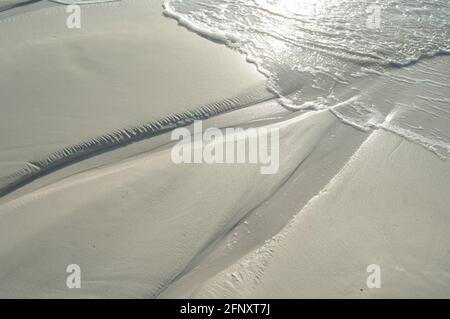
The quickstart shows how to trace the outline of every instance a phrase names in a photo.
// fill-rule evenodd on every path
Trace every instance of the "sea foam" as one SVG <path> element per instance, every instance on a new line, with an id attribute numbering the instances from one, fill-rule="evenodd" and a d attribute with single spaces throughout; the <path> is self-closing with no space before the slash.
<path id="1" fill-rule="evenodd" d="M 175 19 L 186 28 L 214 41 L 218 41 L 241 51 L 268 78 L 269 88 L 279 96 L 281 104 L 291 109 L 319 109 L 328 108 L 343 121 L 360 129 L 383 128 L 421 144 L 444 159 L 450 158 L 450 107 L 448 103 L 450 76 L 447 62 L 440 65 L 446 70 L 435 70 L 424 61 L 430 58 L 448 54 L 450 50 L 450 24 L 448 19 L 450 8 L 448 1 L 390 0 L 381 2 L 348 0 L 337 1 L 321 0 L 316 1 L 266 0 L 164 0 L 164 14 Z M 384 88 L 370 96 L 366 89 L 378 81 L 384 81 L 390 103 L 381 100 L 380 96 L 385 94 Z M 407 92 L 411 98 L 396 101 L 397 92 Z M 348 91 L 355 93 L 349 97 Z"/>

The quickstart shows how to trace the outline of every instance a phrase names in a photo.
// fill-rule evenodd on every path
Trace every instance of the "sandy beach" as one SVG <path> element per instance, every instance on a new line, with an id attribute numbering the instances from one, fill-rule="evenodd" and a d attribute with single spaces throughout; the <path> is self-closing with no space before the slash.
<path id="1" fill-rule="evenodd" d="M 0 10 L 0 280 L 0 298 L 448 298 L 450 294 L 450 134 L 450 55 L 438 54 L 400 66 L 352 67 L 334 75 L 332 86 L 324 66 L 304 77 L 305 88 L 298 90 L 297 77 L 281 73 L 267 77 L 273 66 L 245 46 L 236 46 L 225 31 L 212 38 L 194 23 L 188 25 L 178 16 L 164 15 L 164 1 L 127 0 L 82 5 L 82 28 L 68 29 L 66 5 L 44 1 L 14 7 L 17 1 L 1 3 L 6 10 Z M 221 136 L 207 142 L 208 148 L 229 150 L 237 140 L 263 140 L 268 132 L 277 132 L 277 140 L 265 145 L 277 170 L 265 175 L 260 162 L 225 163 L 189 162 L 180 164 L 174 161 L 174 132 L 184 132 L 195 140 L 198 120 L 206 131 L 209 127 Z M 68 285 L 68 264 L 81 268 L 81 288 L 71 289 Z M 368 287 L 369 265 L 374 265 L 381 270 L 381 287 Z M 254 137 L 231 133 L 230 128 L 254 129 Z M 311 64 L 322 60 L 318 55 L 311 55 Z M 319 91 L 327 94 L 312 98 Z M 246 159 L 252 157 L 250 145 Z M 274 81 L 285 90 L 277 90 Z"/>

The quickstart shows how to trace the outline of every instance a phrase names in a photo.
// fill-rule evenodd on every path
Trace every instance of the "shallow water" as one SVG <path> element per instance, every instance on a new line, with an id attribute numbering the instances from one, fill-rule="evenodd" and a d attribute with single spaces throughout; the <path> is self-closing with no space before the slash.
<path id="1" fill-rule="evenodd" d="M 165 14 L 176 19 L 186 27 L 208 38 L 237 48 L 246 54 L 249 60 L 257 65 L 260 71 L 268 77 L 271 89 L 279 94 L 284 105 L 293 109 L 310 108 L 314 109 L 329 108 L 342 120 L 361 129 L 384 128 L 421 144 L 445 159 L 450 157 L 450 122 L 449 87 L 450 79 L 448 61 L 440 64 L 445 69 L 435 70 L 422 59 L 450 54 L 450 3 L 444 0 L 391 0 L 385 1 L 353 0 L 181 0 L 165 0 Z M 390 102 L 380 101 L 381 89 L 375 96 L 367 94 L 367 87 L 373 86 L 376 77 L 384 81 L 390 94 L 386 98 Z M 411 99 L 396 100 L 397 92 L 409 91 Z M 409 69 L 419 62 L 419 75 Z M 372 82 L 363 82 L 369 76 Z M 353 93 L 350 97 L 348 91 Z"/>

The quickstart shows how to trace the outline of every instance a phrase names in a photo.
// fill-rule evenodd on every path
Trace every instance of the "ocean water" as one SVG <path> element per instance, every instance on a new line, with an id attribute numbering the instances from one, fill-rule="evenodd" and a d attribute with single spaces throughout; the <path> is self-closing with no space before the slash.
<path id="1" fill-rule="evenodd" d="M 280 103 L 291 109 L 328 109 L 345 122 L 364 130 L 383 128 L 421 144 L 443 159 L 450 159 L 450 64 L 447 56 L 450 52 L 450 2 L 446 0 L 389 0 L 385 1 L 363 0 L 165 0 L 164 9 L 167 16 L 177 19 L 184 26 L 211 40 L 223 43 L 244 53 L 249 61 L 256 64 L 259 70 L 268 78 L 269 88 L 280 96 Z"/>

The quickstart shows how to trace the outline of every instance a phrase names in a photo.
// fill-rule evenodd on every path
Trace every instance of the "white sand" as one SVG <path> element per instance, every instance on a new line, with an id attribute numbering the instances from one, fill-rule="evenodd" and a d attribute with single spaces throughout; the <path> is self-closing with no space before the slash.
<path id="1" fill-rule="evenodd" d="M 272 175 L 260 175 L 259 166 L 253 164 L 237 165 L 174 165 L 170 158 L 171 148 L 166 147 L 117 164 L 75 175 L 8 202 L 0 207 L 0 254 L 5 261 L 2 265 L 2 277 L 0 292 L 1 296 L 84 297 L 155 297 L 185 268 L 189 261 L 202 251 L 222 233 L 230 229 L 248 212 L 268 197 L 283 184 L 299 163 L 313 151 L 316 143 L 336 123 L 336 119 L 327 112 L 280 122 L 282 141 L 281 148 L 280 173 Z M 68 290 L 65 286 L 65 267 L 73 262 L 79 264 L 83 268 L 83 289 Z"/>
<path id="2" fill-rule="evenodd" d="M 0 121 L 0 179 L 13 173 L 26 166 L 27 162 L 45 159 L 54 152 L 118 130 L 162 119 L 167 116 L 195 109 L 209 103 L 222 101 L 245 93 L 247 89 L 257 86 L 264 87 L 265 80 L 251 64 L 245 63 L 245 57 L 223 46 L 212 43 L 177 26 L 176 22 L 162 16 L 162 1 L 133 0 L 114 3 L 82 6 L 81 15 L 81 29 L 67 29 L 66 24 L 67 14 L 64 6 L 51 6 L 28 11 L 24 13 L 0 20 L 0 75 L 1 116 Z"/>
<path id="3" fill-rule="evenodd" d="M 286 112 L 273 100 L 206 120 L 205 127 L 260 126 L 280 128 L 280 171 L 273 175 L 260 175 L 259 165 L 189 164 L 174 165 L 170 156 L 172 144 L 168 133 L 78 162 L 39 179 L 0 199 L 0 297 L 78 298 L 89 297 L 163 298 L 168 297 L 349 297 L 366 298 L 389 297 L 448 297 L 450 292 L 450 196 L 450 164 L 423 147 L 387 131 L 362 132 L 342 123 L 326 110 L 302 114 Z M 0 120 L 0 175 L 13 171 L 27 161 L 46 156 L 57 149 L 114 130 L 222 100 L 238 105 L 242 100 L 226 100 L 264 82 L 262 76 L 237 53 L 201 38 L 177 26 L 175 22 L 161 16 L 160 2 L 133 1 L 114 6 L 93 7 L 86 10 L 85 27 L 73 34 L 59 24 L 66 14 L 60 8 L 46 16 L 44 9 L 26 12 L 14 21 L 0 23 L 3 44 L 0 50 L 0 87 L 2 116 Z M 66 267 L 70 264 L 79 264 L 82 271 L 81 289 L 68 289 Z M 366 266 L 377 263 L 381 268 L 381 289 L 368 289 Z M 382 101 L 384 88 L 392 84 L 374 81 L 368 93 Z M 28 42 L 13 43 L 14 37 L 24 39 L 34 35 Z M 395 88 L 390 89 L 389 99 L 395 98 Z M 407 103 L 407 96 L 401 95 L 401 103 Z"/>
<path id="4" fill-rule="evenodd" d="M 336 177 L 296 215 L 294 219 L 278 234 L 266 243 L 204 283 L 189 297 L 216 298 L 294 298 L 439 298 L 448 297 L 450 289 L 449 261 L 450 234 L 448 230 L 450 224 L 448 186 L 450 175 L 450 166 L 421 148 L 390 133 L 378 131 L 370 137 Z M 381 267 L 381 289 L 368 289 L 366 285 L 367 276 L 366 267 L 374 263 Z"/>

